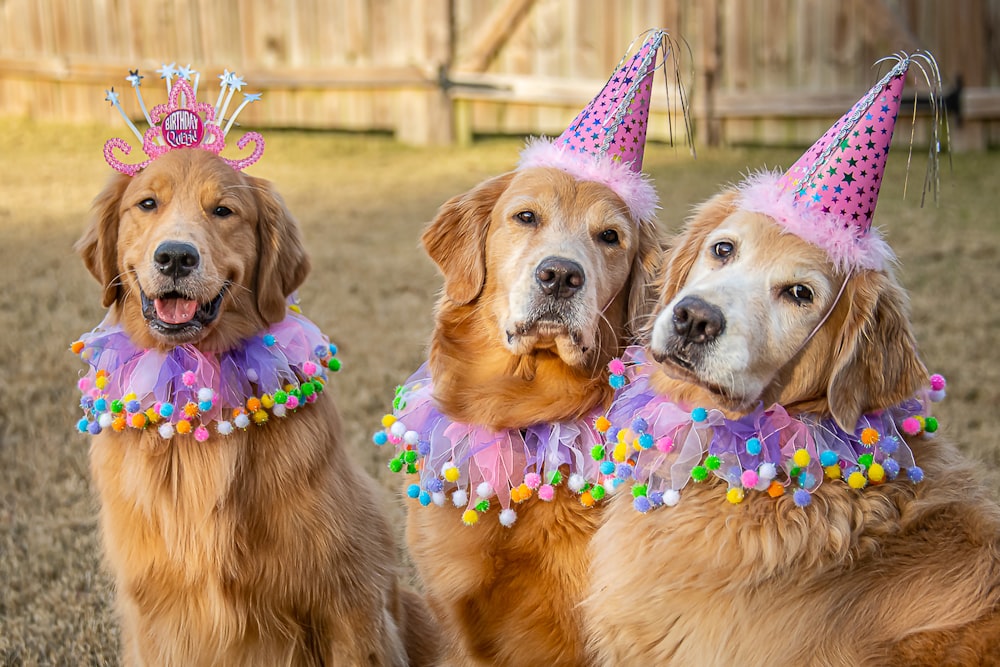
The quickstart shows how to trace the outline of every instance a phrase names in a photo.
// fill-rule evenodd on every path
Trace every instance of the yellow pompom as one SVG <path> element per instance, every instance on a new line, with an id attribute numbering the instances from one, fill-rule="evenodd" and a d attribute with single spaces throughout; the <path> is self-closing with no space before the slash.
<path id="1" fill-rule="evenodd" d="M 133 392 L 131 392 L 127 394 L 122 398 L 123 402 L 128 402 L 134 400 L 138 399 L 137 398 L 136 394 Z"/>
<path id="2" fill-rule="evenodd" d="M 826 475 L 829 479 L 840 479 L 842 476 L 842 471 L 839 465 L 832 465 L 824 467 L 824 471 Z"/>
<path id="3" fill-rule="evenodd" d="M 856 489 L 863 489 L 867 484 L 867 480 L 864 474 L 858 471 L 855 471 L 850 474 L 847 481 L 849 486 Z"/>
<path id="4" fill-rule="evenodd" d="M 106 375 L 100 375 L 99 373 L 95 379 L 95 386 L 100 390 L 104 390 L 108 382 L 108 379 Z"/>
<path id="5" fill-rule="evenodd" d="M 580 500 L 581 504 L 587 507 L 592 507 L 596 501 L 589 489 L 583 492 L 580 496 Z"/>
<path id="6" fill-rule="evenodd" d="M 880 441 L 880 437 L 878 431 L 868 426 L 867 428 L 863 429 L 860 438 L 863 445 L 871 447 Z"/>
<path id="7" fill-rule="evenodd" d="M 611 424 L 609 420 L 603 415 L 597 418 L 595 422 L 595 428 L 599 433 L 604 433 L 610 428 Z"/>
<path id="8" fill-rule="evenodd" d="M 180 420 L 176 425 L 176 429 L 177 433 L 182 434 L 187 434 L 191 432 L 192 428 L 190 421 L 184 420 Z"/>
<path id="9" fill-rule="evenodd" d="M 777 498 L 785 494 L 785 489 L 783 485 L 776 481 L 772 481 L 769 486 L 767 490 L 768 495 L 773 498 Z"/>
<path id="10" fill-rule="evenodd" d="M 885 477 L 885 471 L 882 465 L 878 463 L 873 463 L 868 469 L 868 478 L 873 483 L 879 483 L 883 481 Z"/>
<path id="11" fill-rule="evenodd" d="M 803 449 L 797 449 L 793 455 L 793 461 L 796 466 L 802 468 L 808 466 L 812 460 L 807 450 Z"/>
<path id="12" fill-rule="evenodd" d="M 727 492 L 726 497 L 729 502 L 733 504 L 737 504 L 741 503 L 744 499 L 745 495 L 743 489 L 738 487 L 731 487 Z"/>
<path id="13" fill-rule="evenodd" d="M 516 503 L 520 503 L 522 499 L 520 493 L 519 487 L 512 487 L 510 491 L 510 497 L 512 502 Z"/>
<path id="14" fill-rule="evenodd" d="M 269 409 L 273 407 L 274 403 L 273 397 L 269 394 L 263 394 L 260 399 L 262 406 Z"/>
<path id="15" fill-rule="evenodd" d="M 462 516 L 462 520 L 466 525 L 470 526 L 476 524 L 478 521 L 479 517 L 476 511 L 469 509 L 464 512 Z"/>
<path id="16" fill-rule="evenodd" d="M 459 479 L 460 475 L 460 471 L 457 467 L 453 466 L 444 470 L 444 477 L 446 481 L 451 482 L 455 482 Z"/>
<path id="17" fill-rule="evenodd" d="M 381 422 L 384 428 L 388 428 L 392 426 L 397 420 L 395 416 L 391 414 L 387 414 L 382 417 Z"/>
<path id="18" fill-rule="evenodd" d="M 157 422 L 160 418 L 160 416 L 153 408 L 149 408 L 145 413 L 146 418 L 149 423 L 153 423 Z"/>
<path id="19" fill-rule="evenodd" d="M 532 495 L 532 491 L 524 482 L 516 488 L 519 495 L 519 502 L 530 499 Z"/>
<path id="20" fill-rule="evenodd" d="M 617 462 L 623 462 L 627 459 L 628 447 L 624 442 L 619 442 L 615 447 L 613 451 L 612 458 Z"/>
<path id="21" fill-rule="evenodd" d="M 289 304 L 289 309 L 296 313 L 301 314 L 302 310 L 300 306 L 296 304 L 291 304 L 290 306 Z"/>
<path id="22" fill-rule="evenodd" d="M 259 425 L 264 423 L 268 421 L 268 413 L 263 410 L 258 410 L 252 413 L 252 418 L 255 423 Z"/>
<path id="23" fill-rule="evenodd" d="M 143 428 L 146 424 L 147 419 L 145 413 L 136 413 L 131 416 L 131 426 L 135 428 Z"/>

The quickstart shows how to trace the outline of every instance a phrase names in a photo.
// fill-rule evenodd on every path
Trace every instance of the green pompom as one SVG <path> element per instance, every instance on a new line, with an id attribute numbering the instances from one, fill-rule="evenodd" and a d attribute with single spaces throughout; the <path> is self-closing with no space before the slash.
<path id="1" fill-rule="evenodd" d="M 401 471 L 403 467 L 403 462 L 400 458 L 395 458 L 389 461 L 389 467 L 392 472 L 397 473 Z"/>
<path id="2" fill-rule="evenodd" d="M 717 470 L 721 467 L 721 462 L 718 456 L 714 455 L 711 455 L 705 458 L 704 465 L 708 470 Z"/>
<path id="3" fill-rule="evenodd" d="M 408 474 L 414 474 L 418 472 L 418 471 L 417 467 L 415 463 L 411 463 L 407 465 L 407 469 L 406 470 Z"/>
<path id="4" fill-rule="evenodd" d="M 111 408 L 112 412 L 116 414 L 121 413 L 124 409 L 124 405 L 122 401 L 116 399 L 111 402 Z"/>
<path id="5" fill-rule="evenodd" d="M 333 372 L 336 372 L 340 370 L 342 366 L 340 360 L 334 357 L 329 360 L 327 364 L 328 369 Z"/>
<path id="6" fill-rule="evenodd" d="M 647 484 L 641 484 L 633 487 L 632 492 L 633 497 L 637 498 L 639 497 L 643 497 L 647 495 Z"/>
<path id="7" fill-rule="evenodd" d="M 558 471 L 553 471 L 549 478 L 549 483 L 554 486 L 559 485 L 562 481 L 562 474 Z"/>
<path id="8" fill-rule="evenodd" d="M 703 466 L 699 465 L 694 467 L 691 472 L 691 476 L 694 481 L 698 482 L 702 482 L 707 478 L 708 474 L 708 470 Z"/>
<path id="9" fill-rule="evenodd" d="M 307 397 L 313 395 L 315 392 L 315 387 L 314 383 L 310 382 L 306 382 L 301 385 L 300 390 L 303 396 Z"/>
<path id="10" fill-rule="evenodd" d="M 275 392 L 273 396 L 273 400 L 278 404 L 284 404 L 287 402 L 288 394 L 284 391 L 279 390 Z"/>
<path id="11" fill-rule="evenodd" d="M 939 426 L 938 420 L 934 417 L 926 417 L 924 429 L 926 433 L 933 433 L 937 431 Z"/>
<path id="12" fill-rule="evenodd" d="M 602 460 L 605 456 L 605 448 L 601 445 L 594 445 L 591 450 L 591 457 L 596 461 Z"/>
<path id="13" fill-rule="evenodd" d="M 490 507 L 490 503 L 488 499 L 483 499 L 478 502 L 475 506 L 476 511 L 482 513 L 487 511 Z"/>
<path id="14" fill-rule="evenodd" d="M 799 476 L 802 471 L 802 469 L 801 468 L 797 466 L 793 466 L 789 471 L 789 475 L 791 478 L 795 478 Z"/>
<path id="15" fill-rule="evenodd" d="M 590 489 L 591 496 L 598 501 L 605 497 L 606 493 L 604 486 L 600 485 L 596 485 Z"/>
<path id="16" fill-rule="evenodd" d="M 858 457 L 858 462 L 866 468 L 870 467 L 872 464 L 874 459 L 873 454 L 867 453 Z"/>
<path id="17" fill-rule="evenodd" d="M 410 464 L 411 463 L 415 463 L 418 457 L 418 452 L 414 450 L 408 450 L 403 453 L 403 459 L 406 463 Z"/>

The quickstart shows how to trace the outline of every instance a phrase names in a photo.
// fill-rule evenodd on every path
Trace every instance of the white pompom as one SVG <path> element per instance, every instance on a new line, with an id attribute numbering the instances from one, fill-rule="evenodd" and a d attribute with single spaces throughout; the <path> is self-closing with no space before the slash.
<path id="1" fill-rule="evenodd" d="M 407 430 L 403 435 L 403 442 L 408 445 L 413 446 L 417 445 L 419 441 L 419 435 L 416 431 L 412 430 Z"/>
<path id="2" fill-rule="evenodd" d="M 165 439 L 170 439 L 174 435 L 175 431 L 173 424 L 169 422 L 165 422 L 158 427 L 158 431 L 161 437 Z"/>
<path id="3" fill-rule="evenodd" d="M 236 427 L 243 429 L 249 425 L 250 421 L 249 416 L 245 413 L 241 413 L 236 416 L 234 421 Z"/>
<path id="4" fill-rule="evenodd" d="M 246 369 L 246 376 L 249 381 L 253 383 L 257 383 L 259 379 L 257 372 L 251 368 Z"/>
<path id="5" fill-rule="evenodd" d="M 575 493 L 579 493 L 586 484 L 586 480 L 581 474 L 574 473 L 569 476 L 568 485 L 569 489 Z"/>
<path id="6" fill-rule="evenodd" d="M 431 496 L 433 503 L 438 506 L 444 506 L 446 495 L 442 492 L 434 492 Z"/>
<path id="7" fill-rule="evenodd" d="M 98 418 L 98 422 L 102 429 L 105 429 L 111 427 L 113 420 L 112 415 L 106 412 L 101 414 Z"/>
<path id="8" fill-rule="evenodd" d="M 407 430 L 406 425 L 401 421 L 396 421 L 391 425 L 390 429 L 390 433 L 398 438 L 402 438 Z"/>
<path id="9" fill-rule="evenodd" d="M 758 468 L 758 473 L 759 479 L 769 481 L 775 478 L 777 473 L 775 465 L 769 462 L 764 462 Z"/>
<path id="10" fill-rule="evenodd" d="M 479 499 L 487 499 L 493 496 L 494 491 L 492 487 L 489 483 L 484 481 L 479 484 L 476 489 L 476 493 Z"/>
<path id="11" fill-rule="evenodd" d="M 226 420 L 222 420 L 217 423 L 217 432 L 222 435 L 230 435 L 233 431 L 233 424 Z"/>
<path id="12" fill-rule="evenodd" d="M 680 499 L 680 495 L 678 491 L 673 489 L 667 489 L 663 494 L 663 501 L 664 505 L 671 507 L 677 505 Z"/>
<path id="13" fill-rule="evenodd" d="M 607 478 L 602 482 L 602 486 L 603 486 L 607 494 L 612 494 L 617 491 L 618 488 L 623 481 L 617 478 Z"/>
<path id="14" fill-rule="evenodd" d="M 505 509 L 500 512 L 499 516 L 499 520 L 502 525 L 506 527 L 510 527 L 516 522 L 517 518 L 516 512 L 512 509 Z"/>
<path id="15" fill-rule="evenodd" d="M 199 388 L 197 395 L 200 402 L 210 401 L 214 398 L 214 393 L 212 389 L 207 387 Z"/>
<path id="16" fill-rule="evenodd" d="M 468 495 L 465 489 L 458 489 L 452 493 L 452 501 L 455 507 L 463 507 L 467 505 L 468 501 Z"/>
<path id="17" fill-rule="evenodd" d="M 272 414 L 276 417 L 284 417 L 287 412 L 286 406 L 283 404 L 275 404 L 271 409 Z"/>

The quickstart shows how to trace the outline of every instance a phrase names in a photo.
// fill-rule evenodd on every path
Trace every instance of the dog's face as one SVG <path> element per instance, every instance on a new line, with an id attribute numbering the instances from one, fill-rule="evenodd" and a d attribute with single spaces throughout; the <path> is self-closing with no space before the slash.
<path id="1" fill-rule="evenodd" d="M 239 173 L 210 152 L 198 149 L 181 149 L 164 154 L 134 177 L 116 177 L 95 201 L 95 217 L 78 246 L 88 268 L 104 286 L 104 305 L 117 307 L 119 319 L 136 345 L 166 349 L 182 343 L 197 344 L 208 351 L 225 349 L 284 317 L 285 299 L 303 280 L 309 268 L 295 221 L 267 182 Z"/>
<path id="2" fill-rule="evenodd" d="M 534 168 L 502 175 L 447 203 L 423 236 L 426 249 L 445 274 L 445 295 L 452 303 L 462 305 L 476 301 L 489 315 L 489 337 L 513 355 L 527 355 L 541 351 L 553 352 L 569 366 L 580 367 L 591 361 L 598 346 L 602 321 L 608 317 L 608 309 L 620 294 L 632 298 L 637 310 L 643 300 L 654 247 L 651 225 L 632 220 L 622 200 L 604 185 L 580 180 L 556 168 Z"/>
<path id="3" fill-rule="evenodd" d="M 907 297 L 888 273 L 866 271 L 848 276 L 834 268 L 824 251 L 783 230 L 767 216 L 734 208 L 734 195 L 727 192 L 701 207 L 671 252 L 661 302 L 649 345 L 651 354 L 673 382 L 699 386 L 717 405 L 734 412 L 750 411 L 759 401 L 799 405 L 832 413 L 843 426 L 852 428 L 861 412 L 883 408 L 911 395 L 927 376 L 917 356 L 907 317 Z"/>

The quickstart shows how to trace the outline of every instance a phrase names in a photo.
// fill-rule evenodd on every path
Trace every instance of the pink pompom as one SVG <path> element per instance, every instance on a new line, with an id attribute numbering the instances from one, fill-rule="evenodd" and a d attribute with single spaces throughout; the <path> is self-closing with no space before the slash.
<path id="1" fill-rule="evenodd" d="M 185 371 L 182 375 L 182 381 L 185 386 L 190 387 L 194 386 L 196 383 L 196 377 L 194 372 L 189 370 L 190 371 Z"/>
<path id="2" fill-rule="evenodd" d="M 919 421 L 914 417 L 909 417 L 902 422 L 902 428 L 905 434 L 911 436 L 918 435 L 922 429 Z"/>
<path id="3" fill-rule="evenodd" d="M 302 370 L 305 375 L 310 377 L 316 374 L 317 367 L 313 362 L 307 361 L 303 363 Z"/>
<path id="4" fill-rule="evenodd" d="M 200 426 L 195 429 L 194 434 L 196 440 L 200 442 L 206 441 L 209 437 L 209 430 L 204 426 Z"/>
<path id="5" fill-rule="evenodd" d="M 389 433 L 388 437 L 388 441 L 394 445 L 400 445 L 403 441 L 401 437 Z"/>
<path id="6" fill-rule="evenodd" d="M 317 399 L 318 401 L 318 394 L 313 393 L 306 397 L 306 402 L 311 404 L 316 402 Z"/>
<path id="7" fill-rule="evenodd" d="M 83 377 L 78 380 L 78 389 L 82 392 L 88 391 L 91 387 L 91 379 L 88 377 Z"/>
<path id="8" fill-rule="evenodd" d="M 538 489 L 541 484 L 541 476 L 537 473 L 532 472 L 525 475 L 524 482 L 528 488 L 533 490 Z"/>
<path id="9" fill-rule="evenodd" d="M 657 441 L 656 448 L 660 451 L 664 453 L 668 453 L 672 451 L 674 445 L 673 440 L 669 436 L 665 436 Z"/>
<path id="10" fill-rule="evenodd" d="M 624 362 L 620 359 L 615 358 L 610 361 L 608 365 L 608 368 L 611 374 L 618 375 L 624 374 L 625 370 Z"/>
<path id="11" fill-rule="evenodd" d="M 945 379 L 942 375 L 938 374 L 933 374 L 930 378 L 930 386 L 933 391 L 941 391 L 945 389 L 946 385 Z"/>
<path id="12" fill-rule="evenodd" d="M 741 476 L 741 482 L 744 488 L 751 488 L 756 486 L 759 481 L 759 476 L 754 470 L 745 470 Z"/>
<path id="13" fill-rule="evenodd" d="M 285 404 L 285 408 L 293 410 L 299 406 L 299 400 L 293 395 L 289 395 Z"/>
<path id="14" fill-rule="evenodd" d="M 541 500 L 546 501 L 551 501 L 554 496 L 554 487 L 550 484 L 546 484 L 541 486 L 538 490 L 538 496 Z"/>

